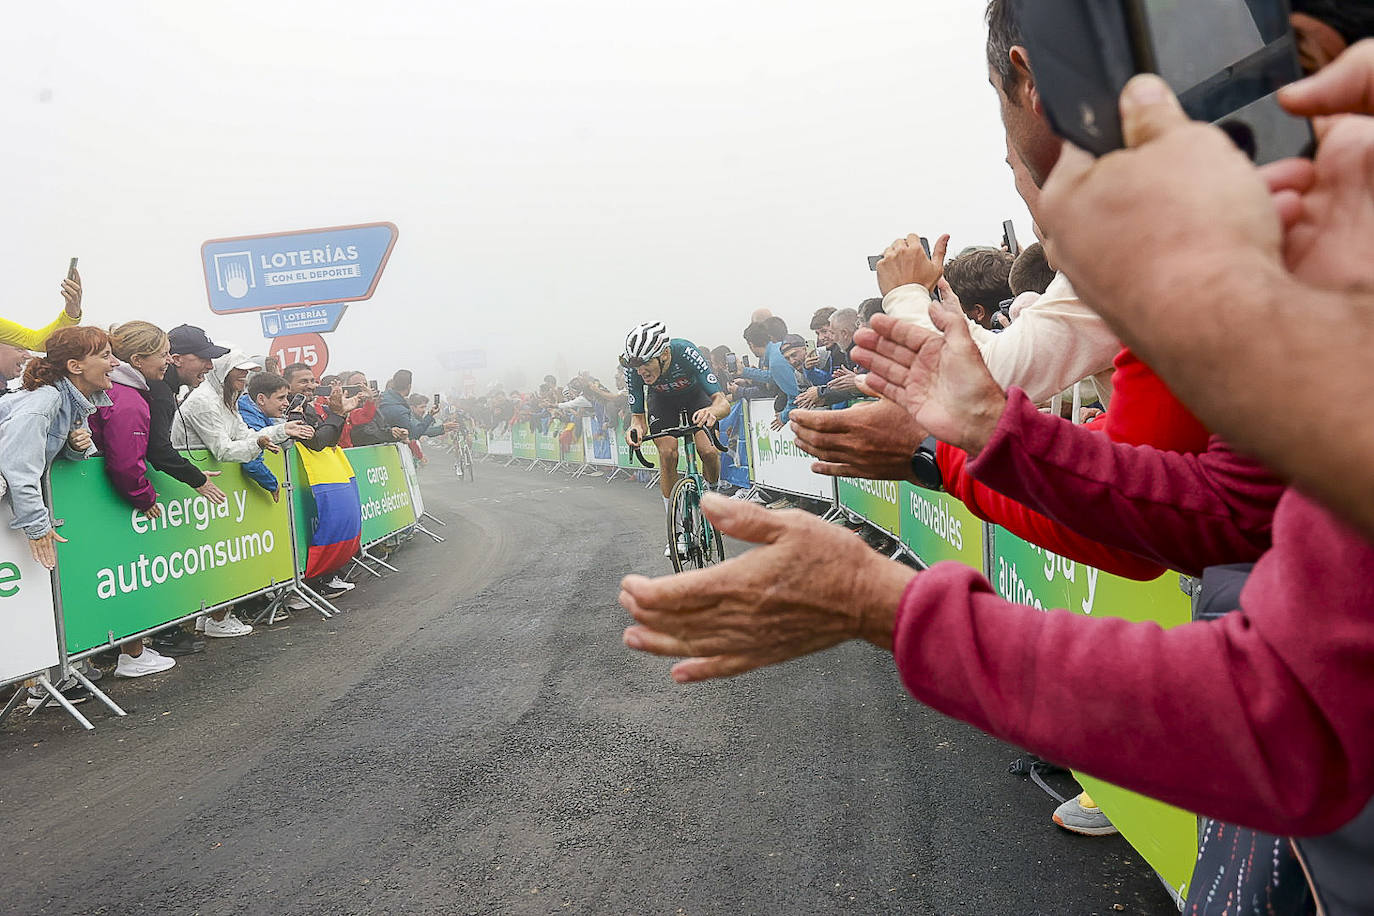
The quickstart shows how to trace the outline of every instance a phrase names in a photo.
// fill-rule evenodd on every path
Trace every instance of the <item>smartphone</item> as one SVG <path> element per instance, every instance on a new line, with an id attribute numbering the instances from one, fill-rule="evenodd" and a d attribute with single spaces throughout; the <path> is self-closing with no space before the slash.
<path id="1" fill-rule="evenodd" d="M 69 268 L 67 278 L 70 279 L 74 279 L 76 274 L 78 259 L 77 257 L 71 257 L 69 264 Z"/>
<path id="2" fill-rule="evenodd" d="M 433 412 L 437 414 L 440 409 L 441 398 L 439 394 L 435 394 L 433 397 Z"/>
<path id="3" fill-rule="evenodd" d="M 1015 232 L 1014 223 L 1010 220 L 1003 221 L 1003 241 L 1007 251 L 1014 257 L 1019 256 L 1021 250 Z"/>
<path id="4" fill-rule="evenodd" d="M 928 259 L 932 259 L 932 251 L 928 238 L 921 236 L 918 240 Z M 931 291 L 932 298 L 937 301 L 942 301 L 942 296 L 938 287 Z"/>
<path id="5" fill-rule="evenodd" d="M 881 254 L 878 256 L 869 256 L 867 260 L 868 260 L 869 271 L 876 271 L 878 267 L 878 263 L 882 258 Z"/>
<path id="6" fill-rule="evenodd" d="M 1215 123 L 1258 165 L 1285 158 L 1312 155 L 1316 143 L 1309 121 L 1287 114 L 1277 102 L 1277 90 L 1303 76 L 1291 25 L 1288 0 L 1209 0 L 1203 3 L 1174 0 L 1037 0 L 1024 6 L 1022 28 L 1036 83 L 1050 123 L 1058 134 L 1099 157 L 1124 146 L 1118 103 L 1121 88 L 1138 72 L 1156 72 L 1170 84 L 1190 118 Z"/>
<path id="7" fill-rule="evenodd" d="M 738 360 L 735 354 L 726 354 L 726 365 L 728 372 L 733 373 L 737 372 L 738 366 Z"/>
<path id="8" fill-rule="evenodd" d="M 746 355 L 741 357 L 742 365 L 747 368 L 751 368 L 750 357 Z"/>

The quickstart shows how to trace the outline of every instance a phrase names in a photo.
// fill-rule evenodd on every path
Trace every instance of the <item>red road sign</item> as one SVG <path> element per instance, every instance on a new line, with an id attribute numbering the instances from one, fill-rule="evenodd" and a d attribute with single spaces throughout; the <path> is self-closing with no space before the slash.
<path id="1" fill-rule="evenodd" d="M 274 338 L 270 345 L 270 355 L 278 359 L 281 369 L 295 363 L 304 363 L 312 368 L 317 379 L 326 374 L 329 357 L 329 351 L 325 340 L 319 333 L 307 333 Z"/>

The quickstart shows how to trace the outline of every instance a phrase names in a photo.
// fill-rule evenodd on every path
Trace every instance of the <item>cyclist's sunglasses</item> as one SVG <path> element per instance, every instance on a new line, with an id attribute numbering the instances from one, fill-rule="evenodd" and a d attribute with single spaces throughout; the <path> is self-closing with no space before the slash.
<path id="1" fill-rule="evenodd" d="M 647 360 L 636 357 L 627 357 L 623 355 L 620 358 L 620 364 L 624 367 L 633 368 L 637 369 L 660 358 L 657 356 Z"/>

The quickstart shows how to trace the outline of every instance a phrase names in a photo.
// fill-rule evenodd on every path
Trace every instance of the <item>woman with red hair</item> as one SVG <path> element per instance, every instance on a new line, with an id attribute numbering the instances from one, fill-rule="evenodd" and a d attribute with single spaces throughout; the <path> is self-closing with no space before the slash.
<path id="1" fill-rule="evenodd" d="M 112 405 L 106 391 L 112 386 L 111 373 L 120 363 L 112 354 L 108 335 L 97 327 L 60 328 L 45 341 L 46 355 L 29 360 L 23 376 L 22 390 L 0 400 L 0 476 L 7 486 L 14 517 L 10 528 L 25 531 L 35 560 L 50 570 L 56 567 L 56 542 L 66 542 L 53 529 L 52 518 L 42 496 L 42 477 L 57 456 L 80 461 L 94 452 L 86 421 L 99 407 Z"/>

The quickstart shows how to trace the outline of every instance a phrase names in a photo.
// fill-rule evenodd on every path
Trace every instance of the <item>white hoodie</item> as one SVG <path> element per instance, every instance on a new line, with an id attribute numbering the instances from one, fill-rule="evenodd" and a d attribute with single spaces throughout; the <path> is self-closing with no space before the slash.
<path id="1" fill-rule="evenodd" d="M 213 368 L 204 381 L 181 404 L 173 421 L 171 438 L 173 446 L 179 449 L 206 449 L 218 460 L 245 463 L 252 461 L 263 454 L 257 440 L 265 434 L 275 444 L 281 444 L 288 438 L 284 425 L 276 425 L 260 431 L 249 428 L 236 409 L 227 407 L 224 402 L 224 382 L 232 367 L 252 361 L 247 355 L 238 351 L 233 351 L 213 361 Z"/>

